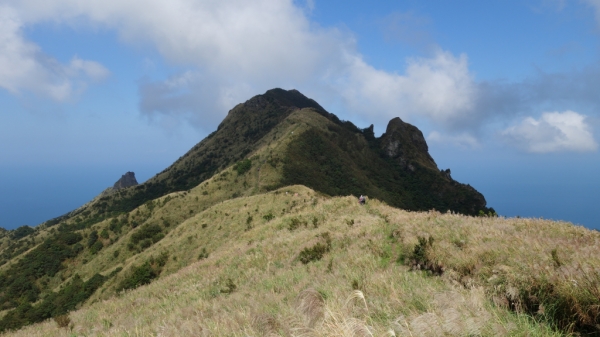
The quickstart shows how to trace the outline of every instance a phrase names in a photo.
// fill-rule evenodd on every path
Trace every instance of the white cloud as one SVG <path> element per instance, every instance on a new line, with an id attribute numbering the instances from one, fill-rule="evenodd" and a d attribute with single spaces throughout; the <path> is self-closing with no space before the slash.
<path id="1" fill-rule="evenodd" d="M 476 93 L 476 87 L 468 68 L 467 56 L 463 55 L 456 57 L 447 52 L 439 51 L 431 58 L 416 58 L 408 61 L 405 75 L 393 74 L 378 70 L 367 64 L 358 56 L 352 54 L 352 64 L 348 67 L 346 79 L 340 83 L 340 87 L 345 98 L 349 102 L 348 106 L 359 111 L 375 111 L 387 118 L 391 118 L 395 116 L 410 120 L 411 116 L 421 115 L 427 117 L 431 120 L 444 126 L 448 127 L 458 124 L 471 117 Z"/>
<path id="2" fill-rule="evenodd" d="M 97 81 L 105 79 L 109 75 L 109 71 L 105 67 L 98 63 L 93 61 L 83 60 L 75 56 L 70 62 L 69 66 L 65 67 L 66 72 L 69 77 L 76 77 L 79 73 L 83 73 L 92 80 Z"/>
<path id="3" fill-rule="evenodd" d="M 528 152 L 542 153 L 572 151 L 577 152 L 587 152 L 596 151 L 598 147 L 597 143 L 594 139 L 591 129 L 585 121 L 587 117 L 572 111 L 565 111 L 563 112 L 546 112 L 537 120 L 531 117 L 525 118 L 520 124 L 512 126 L 501 132 L 501 134 L 505 139 Z"/>
<path id="4" fill-rule="evenodd" d="M 456 146 L 464 148 L 472 148 L 470 149 L 480 148 L 481 146 L 480 142 L 473 136 L 467 133 L 460 133 L 456 135 L 441 134 L 440 132 L 436 131 L 432 131 L 426 138 L 427 142 L 433 143 L 437 143 L 443 145 L 449 145 Z"/>
<path id="5" fill-rule="evenodd" d="M 183 65 L 193 65 L 223 76 L 243 76 L 266 80 L 288 76 L 299 79 L 306 75 L 306 70 L 315 68 L 323 59 L 323 54 L 330 46 L 337 47 L 339 43 L 334 30 L 320 30 L 312 26 L 301 8 L 295 6 L 291 0 L 252 0 L 207 1 L 177 0 L 166 1 L 158 0 L 114 0 L 92 1 L 66 0 L 21 0 L 12 2 L 27 22 L 34 23 L 51 20 L 61 23 L 73 23 L 83 18 L 94 24 L 115 29 L 123 40 L 132 44 L 149 43 L 171 62 Z"/>
<path id="6" fill-rule="evenodd" d="M 157 0 L 114 0 L 92 1 L 66 0 L 3 0 L 16 8 L 22 20 L 27 24 L 51 21 L 63 24 L 79 24 L 83 21 L 117 31 L 123 41 L 133 44 L 147 43 L 155 47 L 170 63 L 185 67 L 195 75 L 193 80 L 178 83 L 177 91 L 171 82 L 191 72 L 185 71 L 162 82 L 142 82 L 140 89 L 142 111 L 162 114 L 201 114 L 205 116 L 223 115 L 234 103 L 223 110 L 215 111 L 223 102 L 236 103 L 273 87 L 296 88 L 320 100 L 330 100 L 332 96 L 341 97 L 345 107 L 353 113 L 382 124 L 397 116 L 410 121 L 416 116 L 422 116 L 443 127 L 459 126 L 474 113 L 472 108 L 475 90 L 465 54 L 457 57 L 440 49 L 430 58 L 417 58 L 408 60 L 404 74 L 391 73 L 376 69 L 365 62 L 356 49 L 353 37 L 336 29 L 319 27 L 308 20 L 306 11 L 291 0 L 231 0 L 227 1 Z M 162 94 L 153 97 L 145 96 L 157 90 Z M 95 74 L 89 66 L 86 73 Z M 307 1 L 309 9 L 315 2 Z M 194 95 L 207 100 L 192 99 Z"/>
<path id="7" fill-rule="evenodd" d="M 486 121 L 507 118 L 543 105 L 561 109 L 571 108 L 580 111 L 600 105 L 600 98 L 594 90 L 600 80 L 600 70 L 590 67 L 568 74 L 541 74 L 519 83 L 476 82 L 470 70 L 467 56 L 436 49 L 427 57 L 407 59 L 403 70 L 396 73 L 375 68 L 362 57 L 351 34 L 334 28 L 322 28 L 310 21 L 309 16 L 315 1 L 263 0 L 196 1 L 192 0 L 0 0 L 3 11 L 0 30 L 0 86 L 14 93 L 30 90 L 61 101 L 84 89 L 87 82 L 104 78 L 109 72 L 102 65 L 76 57 L 65 65 L 43 54 L 39 47 L 25 40 L 21 33 L 23 27 L 49 22 L 71 25 L 91 25 L 115 31 L 125 44 L 152 46 L 179 71 L 166 78 L 139 81 L 140 111 L 151 119 L 170 125 L 186 120 L 207 131 L 213 130 L 228 109 L 256 94 L 275 87 L 296 88 L 325 105 L 330 103 L 366 122 L 382 126 L 395 116 L 411 122 L 427 120 L 439 133 L 431 133 L 428 139 L 472 148 L 480 146 L 474 131 Z M 528 119 L 502 133 L 507 139 L 518 140 L 529 151 L 539 152 L 576 150 L 585 151 L 594 142 L 590 132 L 572 135 L 562 123 Z M 387 23 L 395 29 L 396 37 L 406 42 L 411 39 L 405 26 L 421 28 L 426 45 L 432 44 L 427 31 L 428 20 L 410 13 L 388 17 Z M 600 0 L 582 0 L 599 10 Z M 144 68 L 155 68 L 151 61 L 144 60 Z M 589 129 L 582 118 L 582 130 Z"/>
<path id="8" fill-rule="evenodd" d="M 25 40 L 21 32 L 23 23 L 15 10 L 9 7 L 0 5 L 0 86 L 14 94 L 18 94 L 25 89 L 61 102 L 67 99 L 75 92 L 81 90 L 85 87 L 87 79 L 98 80 L 107 76 L 109 71 L 96 62 L 84 60 L 74 57 L 68 65 L 61 64 L 56 60 L 42 53 L 38 46 Z"/>

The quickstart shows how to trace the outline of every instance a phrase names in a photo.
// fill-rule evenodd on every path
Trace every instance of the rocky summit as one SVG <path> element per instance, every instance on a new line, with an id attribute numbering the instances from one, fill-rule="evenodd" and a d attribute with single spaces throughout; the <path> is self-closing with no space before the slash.
<path id="1" fill-rule="evenodd" d="M 115 190 L 119 190 L 123 188 L 139 185 L 135 177 L 135 173 L 133 172 L 127 172 L 113 185 L 113 189 Z"/>
<path id="2" fill-rule="evenodd" d="M 474 215 L 480 212 L 488 213 L 493 210 L 487 208 L 485 198 L 471 186 L 455 182 L 445 170 L 440 171 L 429 153 L 425 139 L 418 128 L 395 118 L 390 121 L 385 133 L 380 137 L 374 137 L 373 127 L 362 129 L 328 112 L 319 104 L 296 90 L 272 89 L 234 107 L 220 124 L 217 129 L 166 169 L 144 183 L 101 198 L 90 206 L 89 211 L 104 217 L 112 212 L 128 212 L 144 203 L 172 192 L 189 190 L 222 170 L 243 160 L 250 160 L 253 172 L 257 173 L 255 182 L 243 190 L 232 192 L 241 195 L 251 195 L 295 184 L 301 184 L 331 196 L 364 194 L 384 201 L 391 205 L 409 210 L 430 210 L 449 211 Z"/>

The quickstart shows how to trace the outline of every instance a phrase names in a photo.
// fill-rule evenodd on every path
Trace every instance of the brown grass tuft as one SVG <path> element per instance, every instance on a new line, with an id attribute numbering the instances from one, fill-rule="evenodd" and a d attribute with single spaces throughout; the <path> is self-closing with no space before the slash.
<path id="1" fill-rule="evenodd" d="M 298 310 L 305 318 L 306 325 L 311 328 L 315 326 L 316 323 L 323 319 L 324 315 L 324 300 L 322 296 L 318 291 L 313 288 L 309 288 L 302 291 L 298 296 L 298 304 L 297 306 Z"/>
<path id="2" fill-rule="evenodd" d="M 64 315 L 55 316 L 53 319 L 56 323 L 59 328 L 67 328 L 71 322 L 71 320 L 68 314 L 62 314 Z"/>
<path id="3" fill-rule="evenodd" d="M 261 336 L 280 336 L 279 332 L 283 330 L 282 326 L 277 319 L 277 318 L 272 315 L 268 314 L 261 314 L 254 317 L 252 324 L 258 333 L 259 332 Z"/>

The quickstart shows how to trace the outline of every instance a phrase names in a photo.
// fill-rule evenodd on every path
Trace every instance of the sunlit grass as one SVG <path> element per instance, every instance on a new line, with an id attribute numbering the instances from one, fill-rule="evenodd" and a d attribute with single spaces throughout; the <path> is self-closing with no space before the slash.
<path id="1" fill-rule="evenodd" d="M 532 219 L 479 218 L 433 212 L 408 212 L 396 209 L 372 199 L 362 208 L 353 197 L 326 198 L 302 186 L 293 186 L 267 193 L 224 201 L 186 219 L 163 239 L 138 255 L 137 262 L 166 250 L 170 257 L 161 278 L 146 286 L 113 297 L 110 289 L 119 282 L 119 276 L 106 285 L 105 295 L 97 294 L 96 301 L 70 314 L 73 330 L 58 328 L 54 320 L 37 324 L 6 335 L 23 336 L 62 336 L 66 334 L 93 336 L 357 336 L 515 336 L 549 336 L 562 334 L 552 330 L 543 313 L 531 313 L 517 306 L 520 292 L 541 279 L 548 279 L 559 290 L 575 293 L 598 264 L 598 233 L 566 223 Z M 443 276 L 432 276 L 426 271 L 414 271 L 399 258 L 409 256 L 421 236 L 435 238 L 427 257 L 444 266 Z M 305 265 L 298 260 L 299 251 L 323 241 L 323 233 L 329 233 L 332 248 L 322 258 Z M 196 191 L 192 191 L 175 201 L 193 200 Z M 209 257 L 197 259 L 204 248 Z M 290 223 L 298 220 L 299 226 L 290 230 Z M 267 220 L 263 216 L 270 213 L 274 219 Z"/>

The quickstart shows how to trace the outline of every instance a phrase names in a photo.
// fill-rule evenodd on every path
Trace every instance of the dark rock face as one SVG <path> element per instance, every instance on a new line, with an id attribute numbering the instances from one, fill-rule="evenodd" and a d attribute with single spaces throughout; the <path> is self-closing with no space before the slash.
<path id="1" fill-rule="evenodd" d="M 400 164 L 414 171 L 410 162 L 416 162 L 425 167 L 433 169 L 437 171 L 438 168 L 435 162 L 428 152 L 428 147 L 421 131 L 413 125 L 403 122 L 398 116 L 389 122 L 385 133 L 381 137 L 381 147 L 387 156 L 398 160 Z"/>
<path id="2" fill-rule="evenodd" d="M 134 172 L 128 172 L 122 176 L 113 186 L 113 190 L 118 190 L 124 188 L 138 185 Z"/>

